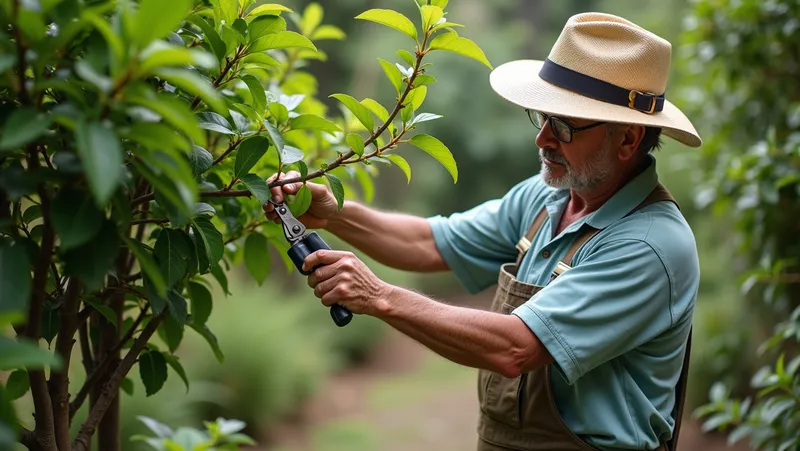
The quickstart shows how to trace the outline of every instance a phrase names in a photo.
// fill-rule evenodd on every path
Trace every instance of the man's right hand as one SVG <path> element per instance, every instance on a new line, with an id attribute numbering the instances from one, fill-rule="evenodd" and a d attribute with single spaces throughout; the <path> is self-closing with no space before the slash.
<path id="1" fill-rule="evenodd" d="M 300 221 L 308 228 L 312 229 L 325 227 L 329 219 L 338 213 L 338 204 L 336 199 L 326 185 L 309 182 L 305 182 L 310 191 L 313 198 L 307 212 L 297 218 Z M 272 200 L 279 203 L 284 202 L 284 196 L 288 194 L 295 195 L 302 186 L 302 182 L 296 182 L 283 185 L 278 187 L 270 188 Z M 266 214 L 267 219 L 280 224 L 280 220 L 271 203 L 267 202 L 262 207 Z M 301 175 L 296 171 L 291 171 L 284 174 L 280 174 L 279 180 L 298 177 Z M 276 173 L 266 180 L 268 185 L 276 179 Z"/>

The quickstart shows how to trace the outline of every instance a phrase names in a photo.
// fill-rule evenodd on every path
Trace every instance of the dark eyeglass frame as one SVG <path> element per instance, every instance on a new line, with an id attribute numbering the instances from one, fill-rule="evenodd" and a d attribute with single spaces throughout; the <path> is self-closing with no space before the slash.
<path id="1" fill-rule="evenodd" d="M 573 138 L 573 133 L 586 130 L 608 123 L 606 122 L 597 122 L 581 127 L 574 127 L 562 119 L 552 116 L 550 116 L 540 111 L 525 109 L 530 121 L 537 129 L 541 130 L 542 127 L 538 126 L 533 115 L 540 114 L 545 117 L 545 121 L 550 123 L 550 126 L 554 136 L 560 141 L 566 143 L 570 143 Z M 569 130 L 568 141 L 559 136 L 558 130 L 562 130 L 556 126 L 560 124 Z"/>

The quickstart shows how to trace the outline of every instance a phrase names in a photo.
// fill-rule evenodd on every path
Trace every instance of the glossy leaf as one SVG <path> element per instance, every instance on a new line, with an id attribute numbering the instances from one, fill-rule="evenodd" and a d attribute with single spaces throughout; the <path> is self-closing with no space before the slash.
<path id="1" fill-rule="evenodd" d="M 255 174 L 246 174 L 240 177 L 241 182 L 244 183 L 247 188 L 256 198 L 262 205 L 268 202 L 270 198 L 270 193 L 269 188 L 264 179 Z"/>
<path id="2" fill-rule="evenodd" d="M 76 132 L 77 151 L 80 158 L 97 206 L 105 206 L 116 189 L 121 178 L 123 159 L 121 144 L 116 134 L 108 125 L 95 122 L 88 123 L 81 121 L 78 125 Z"/>
<path id="3" fill-rule="evenodd" d="M 424 29 L 428 29 L 439 22 L 443 17 L 443 11 L 441 7 L 433 5 L 423 5 L 420 9 L 421 13 L 421 17 Z"/>
<path id="4" fill-rule="evenodd" d="M 251 44 L 266 35 L 271 34 L 278 33 L 286 30 L 287 27 L 286 22 L 282 17 L 276 16 L 262 16 L 252 21 L 249 26 L 249 40 Z M 252 54 L 254 51 L 252 47 L 249 50 Z"/>
<path id="5" fill-rule="evenodd" d="M 322 40 L 342 40 L 346 38 L 344 31 L 337 27 L 332 25 L 322 25 L 316 28 L 309 38 L 313 41 Z"/>
<path id="6" fill-rule="evenodd" d="M 402 32 L 416 40 L 417 38 L 417 30 L 413 23 L 406 17 L 400 13 L 392 10 L 384 9 L 372 9 L 362 13 L 355 17 L 357 19 L 366 20 L 374 22 L 393 28 Z"/>
<path id="7" fill-rule="evenodd" d="M 94 199 L 82 192 L 74 189 L 64 188 L 58 192 L 53 201 L 51 216 L 53 228 L 60 240 L 62 250 L 71 249 L 89 242 L 100 229 L 103 223 L 104 217 L 103 212 L 96 207 Z"/>
<path id="8" fill-rule="evenodd" d="M 439 35 L 430 42 L 430 49 L 435 50 L 442 50 L 455 53 L 472 58 L 486 65 L 490 69 L 494 69 L 487 59 L 482 49 L 472 41 L 466 38 L 458 36 L 456 32 L 452 31 Z"/>
<path id="9" fill-rule="evenodd" d="M 311 203 L 312 197 L 311 192 L 307 185 L 303 184 L 294 197 L 291 201 L 288 201 L 288 205 L 290 210 L 295 217 L 299 217 L 307 211 Z"/>
<path id="10" fill-rule="evenodd" d="M 394 87 L 398 94 L 402 92 L 404 86 L 403 81 L 403 75 L 395 65 L 385 60 L 379 58 L 378 60 L 384 72 L 391 83 Z"/>
<path id="11" fill-rule="evenodd" d="M 222 40 L 218 33 L 211 24 L 208 23 L 204 18 L 194 13 L 193 15 L 189 16 L 188 20 L 201 28 L 206 40 L 213 50 L 218 60 L 222 61 L 227 53 L 225 44 Z"/>
<path id="12" fill-rule="evenodd" d="M 211 294 L 205 286 L 195 282 L 190 282 L 187 287 L 191 303 L 191 324 L 196 325 L 202 325 L 206 323 L 213 309 L 213 302 Z"/>
<path id="13" fill-rule="evenodd" d="M 416 59 L 414 55 L 406 50 L 402 49 L 401 49 L 397 51 L 397 55 L 401 57 L 410 67 L 414 67 L 416 63 Z"/>
<path id="14" fill-rule="evenodd" d="M 191 65 L 206 69 L 210 69 L 216 65 L 217 61 L 214 56 L 202 50 L 196 49 L 190 49 L 182 46 L 172 45 L 166 43 L 162 41 L 154 41 L 141 55 L 142 61 L 137 69 L 140 74 L 148 74 L 152 71 L 162 67 L 183 66 L 187 66 Z"/>
<path id="15" fill-rule="evenodd" d="M 253 42 L 250 47 L 250 52 L 262 52 L 267 50 L 291 48 L 303 48 L 315 51 L 318 50 L 311 41 L 303 35 L 290 31 L 282 31 L 265 35 Z"/>
<path id="16" fill-rule="evenodd" d="M 288 120 L 292 130 L 306 130 L 304 129 L 318 130 L 326 132 L 333 136 L 336 133 L 342 132 L 342 130 L 339 126 L 325 118 L 312 114 L 302 114 Z"/>
<path id="17" fill-rule="evenodd" d="M 251 17 L 255 17 L 266 14 L 273 15 L 279 14 L 282 12 L 292 12 L 292 9 L 280 4 L 264 4 L 257 7 L 250 11 L 247 15 Z"/>
<path id="18" fill-rule="evenodd" d="M 157 293 L 162 297 L 166 295 L 167 284 L 159 269 L 158 265 L 150 252 L 139 242 L 122 235 L 122 239 L 138 262 L 142 272 L 149 277 Z"/>
<path id="19" fill-rule="evenodd" d="M 178 357 L 174 355 L 162 353 L 163 356 L 169 366 L 177 373 L 184 383 L 186 387 L 186 394 L 189 390 L 189 380 L 185 371 Z"/>
<path id="20" fill-rule="evenodd" d="M 409 122 L 408 126 L 410 127 L 414 125 L 419 123 L 437 119 L 444 117 L 436 114 L 428 113 L 421 113 L 416 116 Z"/>
<path id="21" fill-rule="evenodd" d="M 411 171 L 410 166 L 406 160 L 402 156 L 395 154 L 384 155 L 384 157 L 391 161 L 401 169 L 407 178 L 407 182 L 410 183 L 411 177 Z"/>
<path id="22" fill-rule="evenodd" d="M 192 4 L 192 0 L 170 0 L 168 3 L 161 0 L 142 0 L 139 5 L 138 12 L 135 19 L 135 24 L 132 31 L 134 32 L 133 37 L 134 41 L 140 48 L 144 48 L 148 44 L 155 39 L 163 38 L 178 28 L 181 21 L 187 14 Z"/>
<path id="23" fill-rule="evenodd" d="M 259 114 L 263 114 L 265 110 L 267 102 L 265 91 L 258 79 L 251 75 L 246 75 L 242 77 L 242 81 L 246 84 L 253 98 L 254 108 Z"/>
<path id="24" fill-rule="evenodd" d="M 422 135 L 416 135 L 409 140 L 409 143 L 417 147 L 426 152 L 442 164 L 452 176 L 454 183 L 457 183 L 458 175 L 457 165 L 449 149 L 440 141 L 438 139 L 428 135 L 420 134 Z"/>
<path id="25" fill-rule="evenodd" d="M 30 107 L 26 107 L 20 109 L 14 110 L 6 120 L 2 127 L 0 134 L 0 152 L 4 150 L 14 150 L 19 149 L 43 135 L 49 128 L 52 122 L 50 117 L 41 113 Z"/>
<path id="26" fill-rule="evenodd" d="M 331 191 L 336 199 L 338 205 L 338 209 L 341 210 L 343 206 L 345 194 L 344 188 L 340 179 L 329 172 L 324 174 L 325 175 L 330 185 Z"/>
<path id="27" fill-rule="evenodd" d="M 369 109 L 360 103 L 353 97 L 345 94 L 332 94 L 330 97 L 336 98 L 338 100 L 349 110 L 353 113 L 356 118 L 361 122 L 367 130 L 371 131 L 374 127 L 374 122 Z"/>
<path id="28" fill-rule="evenodd" d="M 208 327 L 207 325 L 203 324 L 204 325 L 191 324 L 191 327 L 207 341 L 219 363 L 224 363 L 224 356 L 219 346 L 218 340 Z"/>
<path id="29" fill-rule="evenodd" d="M 155 75 L 186 92 L 198 97 L 208 104 L 215 112 L 222 114 L 227 113 L 227 109 L 222 95 L 213 88 L 207 79 L 201 77 L 194 72 L 188 70 L 182 69 L 163 68 L 154 71 Z"/>
<path id="30" fill-rule="evenodd" d="M 30 260 L 22 245 L 13 245 L 0 241 L 0 293 L 3 293 L 3 301 L 0 305 L 0 318 L 7 318 L 15 323 L 24 317 L 32 287 L 32 281 L 30 269 Z"/>
<path id="31" fill-rule="evenodd" d="M 183 338 L 184 326 L 179 323 L 170 315 L 167 315 L 164 319 L 159 327 L 159 334 L 167 345 L 171 353 L 174 353 L 178 348 Z"/>
<path id="32" fill-rule="evenodd" d="M 283 164 L 288 166 L 296 162 L 301 161 L 304 157 L 302 150 L 291 146 L 285 145 L 280 153 L 280 159 Z"/>
<path id="33" fill-rule="evenodd" d="M 208 218 L 202 217 L 195 217 L 193 220 L 192 230 L 194 234 L 194 240 L 198 250 L 199 266 L 199 273 L 204 274 L 217 264 L 222 257 L 224 251 L 222 235 Z"/>
<path id="34" fill-rule="evenodd" d="M 159 235 L 154 247 L 154 255 L 158 262 L 159 268 L 168 288 L 173 286 L 186 275 L 187 265 L 192 250 L 188 245 L 181 235 L 181 231 L 173 229 L 163 229 Z"/>
<path id="35" fill-rule="evenodd" d="M 212 166 L 214 159 L 210 152 L 204 148 L 196 145 L 194 145 L 192 150 L 189 155 L 189 163 L 195 176 L 199 176 L 206 172 Z"/>
<path id="36" fill-rule="evenodd" d="M 244 244 L 244 261 L 247 269 L 260 287 L 269 274 L 270 266 L 270 255 L 268 249 L 268 241 L 266 237 L 259 233 L 249 233 Z"/>
<path id="37" fill-rule="evenodd" d="M 389 114 L 385 107 L 373 99 L 370 98 L 366 98 L 360 102 L 360 103 L 366 107 L 374 114 L 384 123 L 388 120 Z"/>
<path id="38" fill-rule="evenodd" d="M 230 135 L 234 135 L 237 133 L 233 131 L 230 122 L 222 116 L 213 112 L 205 112 L 197 114 L 198 123 L 201 128 L 208 130 Z"/>
<path id="39" fill-rule="evenodd" d="M 346 136 L 346 141 L 348 145 L 350 145 L 351 149 L 359 156 L 363 156 L 364 150 L 365 150 L 364 146 L 364 142 L 362 138 L 359 134 L 351 133 Z"/>
<path id="40" fill-rule="evenodd" d="M 156 93 L 148 92 L 144 95 L 130 94 L 125 98 L 129 102 L 144 107 L 154 112 L 162 117 L 165 122 L 186 135 L 195 142 L 201 142 L 205 139 L 203 133 L 198 125 L 195 117 L 186 103 L 163 93 Z"/>
<path id="41" fill-rule="evenodd" d="M 270 146 L 269 140 L 262 136 L 253 136 L 244 140 L 239 146 L 235 160 L 234 173 L 234 178 L 240 178 L 248 172 L 266 153 Z"/>
<path id="42" fill-rule="evenodd" d="M 420 74 L 415 78 L 414 82 L 414 86 L 416 87 L 425 86 L 436 82 L 436 79 L 432 76 L 425 74 Z"/>
<path id="43" fill-rule="evenodd" d="M 154 350 L 152 351 L 146 351 L 141 354 L 138 359 L 139 371 L 141 379 L 145 388 L 146 396 L 148 397 L 160 391 L 167 379 L 167 364 L 162 353 Z"/>
<path id="44" fill-rule="evenodd" d="M 284 142 L 283 137 L 279 130 L 271 123 L 269 121 L 265 120 L 263 124 L 273 144 L 278 150 L 280 155 L 284 148 Z"/>

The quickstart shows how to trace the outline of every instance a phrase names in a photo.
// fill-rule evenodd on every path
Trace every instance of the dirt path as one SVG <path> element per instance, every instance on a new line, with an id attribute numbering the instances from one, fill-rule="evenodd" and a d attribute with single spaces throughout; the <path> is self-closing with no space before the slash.
<path id="1" fill-rule="evenodd" d="M 259 442 L 264 443 L 268 440 L 274 444 L 259 449 L 263 451 L 429 451 L 461 451 L 474 449 L 476 437 L 477 405 L 474 370 L 458 366 L 437 356 L 407 337 L 392 331 L 386 338 L 373 358 L 363 366 L 336 376 L 326 382 L 319 395 L 297 416 L 277 426 L 269 438 L 265 437 Z M 694 421 L 686 420 L 682 429 L 680 451 L 695 451 L 747 450 L 745 446 L 727 448 L 723 437 L 704 435 Z"/>

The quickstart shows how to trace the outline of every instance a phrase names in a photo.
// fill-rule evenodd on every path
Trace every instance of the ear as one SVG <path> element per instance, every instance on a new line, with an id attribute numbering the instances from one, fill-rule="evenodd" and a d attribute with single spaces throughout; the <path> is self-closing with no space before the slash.
<path id="1" fill-rule="evenodd" d="M 642 125 L 636 125 L 632 124 L 626 126 L 619 131 L 622 133 L 621 139 L 623 139 L 618 148 L 618 155 L 621 161 L 627 161 L 634 157 L 637 153 L 637 150 L 645 134 L 645 127 Z"/>

